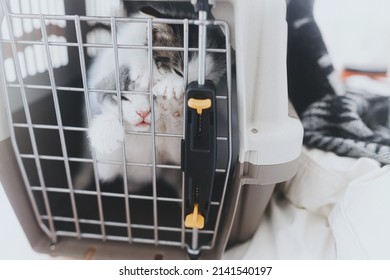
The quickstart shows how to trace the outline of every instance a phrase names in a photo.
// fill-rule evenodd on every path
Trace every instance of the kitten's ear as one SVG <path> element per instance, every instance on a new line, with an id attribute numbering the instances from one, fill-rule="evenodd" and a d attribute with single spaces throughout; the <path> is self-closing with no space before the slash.
<path id="1" fill-rule="evenodd" d="M 140 11 L 142 14 L 150 16 L 154 18 L 164 18 L 164 16 L 158 11 L 152 7 L 148 6 L 147 6 L 140 8 Z"/>
<path id="2" fill-rule="evenodd" d="M 153 26 L 153 43 L 159 46 L 166 46 L 167 43 L 171 41 L 174 34 L 172 27 L 167 24 L 158 23 L 154 23 Z M 165 18 L 168 17 L 164 15 L 158 11 L 154 8 L 149 6 L 145 6 L 140 9 L 141 14 L 154 18 Z"/>

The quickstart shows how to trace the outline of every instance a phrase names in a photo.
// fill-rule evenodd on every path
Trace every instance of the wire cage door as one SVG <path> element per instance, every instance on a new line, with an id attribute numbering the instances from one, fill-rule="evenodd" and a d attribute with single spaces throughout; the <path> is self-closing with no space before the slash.
<path id="1" fill-rule="evenodd" d="M 225 55 L 226 74 L 218 85 L 215 98 L 217 111 L 216 160 L 215 178 L 207 225 L 203 229 L 195 230 L 186 228 L 184 223 L 185 217 L 184 178 L 176 188 L 180 190 L 172 192 L 157 176 L 162 172 L 177 172 L 183 178 L 181 165 L 158 162 L 156 142 L 160 139 L 176 142 L 177 149 L 181 149 L 181 140 L 185 138 L 184 127 L 182 133 L 158 133 L 152 120 L 150 131 L 142 132 L 126 131 L 126 135 L 136 135 L 147 138 L 153 145 L 150 157 L 141 163 L 126 158 L 124 145 L 122 145 L 123 156 L 121 161 L 105 161 L 97 157 L 95 151 L 85 153 L 86 132 L 93 116 L 90 106 L 91 92 L 110 92 L 120 98 L 121 94 L 131 92 L 120 88 L 119 76 L 121 65 L 118 52 L 136 49 L 146 52 L 151 79 L 147 91 L 131 93 L 149 96 L 153 120 L 155 115 L 153 87 L 155 83 L 153 79 L 153 53 L 158 51 L 181 52 L 184 58 L 183 79 L 186 86 L 189 82 L 188 71 L 189 53 L 197 53 L 199 49 L 188 45 L 189 28 L 201 24 L 197 19 L 132 18 L 85 15 L 82 4 L 67 8 L 68 2 L 56 2 L 60 8 L 53 13 L 40 11 L 35 1 L 29 1 L 29 6 L 19 7 L 6 0 L 2 0 L 3 17 L 1 42 L 2 48 L 1 56 L 8 122 L 13 147 L 33 213 L 40 228 L 50 241 L 51 252 L 61 254 L 62 244 L 76 240 L 88 246 L 110 242 L 119 242 L 120 246 L 127 244 L 128 248 L 140 246 L 151 246 L 155 248 L 174 248 L 183 251 L 197 254 L 201 251 L 213 250 L 218 239 L 218 229 L 220 225 L 223 206 L 232 167 L 232 66 L 229 25 L 223 21 L 207 20 L 206 25 L 218 27 L 225 38 L 224 48 L 207 48 L 206 53 L 216 53 Z M 102 49 L 112 49 L 116 88 L 108 90 L 88 88 L 88 67 L 91 62 L 90 54 Z M 153 27 L 162 24 L 178 25 L 184 31 L 183 46 L 154 46 L 152 38 Z M 117 33 L 118 26 L 137 22 L 146 26 L 148 41 L 143 45 L 131 45 L 118 42 Z M 132 191 L 127 180 L 127 170 L 130 165 L 151 169 L 151 182 L 140 191 Z M 123 173 L 112 184 L 99 181 L 99 164 L 111 164 L 121 166 Z M 95 25 L 103 25 L 110 35 L 108 41 L 99 42 L 88 35 Z M 93 168 L 91 182 L 86 189 L 78 185 L 77 174 L 85 167 Z M 183 101 L 183 123 L 186 113 L 186 105 Z"/>

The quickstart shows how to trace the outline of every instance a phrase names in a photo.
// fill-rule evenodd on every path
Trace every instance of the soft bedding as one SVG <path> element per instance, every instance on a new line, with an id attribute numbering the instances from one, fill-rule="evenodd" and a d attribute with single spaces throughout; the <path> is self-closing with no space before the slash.
<path id="1" fill-rule="evenodd" d="M 300 160 L 300 168 L 296 176 L 284 185 L 279 187 L 272 199 L 266 213 L 255 234 L 250 240 L 227 251 L 224 256 L 225 259 L 390 259 L 390 221 L 389 217 L 390 207 L 390 166 L 382 166 L 375 160 L 363 157 L 358 159 L 337 156 L 333 153 L 314 149 L 304 148 Z"/>

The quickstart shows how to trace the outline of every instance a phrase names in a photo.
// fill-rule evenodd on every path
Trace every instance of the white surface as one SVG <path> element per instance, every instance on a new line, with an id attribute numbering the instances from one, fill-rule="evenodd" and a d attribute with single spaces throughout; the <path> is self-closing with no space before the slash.
<path id="1" fill-rule="evenodd" d="M 390 167 L 389 165 L 369 173 L 354 181 L 350 184 L 344 196 L 332 212 L 329 218 L 330 226 L 336 241 L 338 259 L 390 259 L 390 219 L 387 217 L 390 212 Z"/>
<path id="2" fill-rule="evenodd" d="M 335 66 L 338 70 L 342 69 L 345 65 L 358 65 L 371 67 L 376 66 L 390 66 L 390 18 L 389 14 L 390 8 L 390 1 L 386 0 L 315 0 L 314 13 Z"/>
<path id="3" fill-rule="evenodd" d="M 50 259 L 48 255 L 39 254 L 32 250 L 25 235 L 9 202 L 7 198 L 2 185 L 0 183 L 0 222 L 1 226 L 0 231 L 0 260 L 4 260 L 33 259 Z"/>

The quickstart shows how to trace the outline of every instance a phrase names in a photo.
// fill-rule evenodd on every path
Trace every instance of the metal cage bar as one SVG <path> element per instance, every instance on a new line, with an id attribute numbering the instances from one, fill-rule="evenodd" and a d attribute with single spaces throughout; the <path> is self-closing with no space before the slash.
<path id="1" fill-rule="evenodd" d="M 183 34 L 184 38 L 183 37 L 184 57 L 183 61 L 184 67 L 184 80 L 186 86 L 188 83 L 188 72 L 189 50 L 189 46 L 188 42 L 189 34 L 189 22 L 187 18 L 184 22 Z M 183 249 L 186 246 L 185 241 L 185 224 L 184 222 L 185 218 L 185 214 L 183 210 L 182 210 L 181 217 L 181 241 Z M 182 194 L 184 194 L 185 190 L 185 179 L 183 173 L 182 174 L 182 189 L 181 187 Z M 183 103 L 183 120 L 187 119 L 186 118 L 186 104 Z M 184 209 L 185 205 L 185 200 L 183 195 L 181 205 L 182 209 Z M 185 140 L 185 126 L 183 126 L 182 135 L 182 139 Z"/>
<path id="2" fill-rule="evenodd" d="M 56 120 L 58 125 L 58 129 L 60 137 L 61 147 L 65 168 L 67 183 L 70 190 L 70 195 L 73 217 L 74 215 L 74 221 L 75 227 L 77 234 L 77 238 L 80 239 L 80 227 L 78 221 L 78 215 L 77 211 L 75 198 L 74 193 L 74 187 L 72 181 L 67 150 L 66 146 L 65 139 L 60 108 L 56 87 L 56 84 L 54 76 L 53 65 L 51 59 L 51 55 L 49 45 L 47 44 L 48 38 L 46 27 L 45 18 L 42 14 L 40 18 L 41 25 L 41 29 L 42 37 L 45 43 L 45 49 L 46 59 L 51 86 L 52 90 L 51 89 L 54 103 L 56 116 Z"/>
<path id="3" fill-rule="evenodd" d="M 154 235 L 154 239 L 156 246 L 158 243 L 158 238 L 159 236 L 157 226 L 158 228 L 158 224 L 157 197 L 157 186 L 156 153 L 156 147 L 155 124 L 154 97 L 153 93 L 154 79 L 154 71 L 153 48 L 152 50 L 153 42 L 153 24 L 151 19 L 148 19 L 147 24 L 147 34 L 148 56 L 148 64 L 150 79 L 149 87 L 150 93 L 150 104 L 152 112 L 151 126 L 152 142 L 152 173 L 153 207 L 153 213 Z"/>
<path id="4" fill-rule="evenodd" d="M 79 55 L 79 58 L 81 69 L 83 88 L 85 103 L 87 114 L 87 122 L 89 127 L 91 120 L 91 114 L 92 116 L 90 105 L 89 94 L 89 90 L 87 84 L 87 78 L 85 60 L 85 56 L 83 47 L 83 43 L 80 19 L 78 16 L 74 16 L 75 24 Z M 94 173 L 94 180 L 96 185 L 97 195 L 97 201 L 99 209 L 99 216 L 101 224 L 100 230 L 101 230 L 103 242 L 106 238 L 104 223 L 104 217 L 101 194 L 101 188 L 98 174 L 96 154 L 92 148 L 92 158 Z"/>
<path id="5" fill-rule="evenodd" d="M 118 50 L 116 26 L 116 22 L 114 17 L 111 17 L 112 42 L 113 43 L 114 55 L 115 71 L 115 75 L 116 93 L 118 102 L 119 120 L 122 126 L 123 124 L 122 106 L 121 93 L 119 77 L 119 65 Z M 131 220 L 130 217 L 130 210 L 128 198 L 129 193 L 128 191 L 127 172 L 127 168 L 126 149 L 124 141 L 121 145 L 122 150 L 122 154 L 123 180 L 125 199 L 126 219 L 128 240 L 130 244 L 132 241 Z"/>

